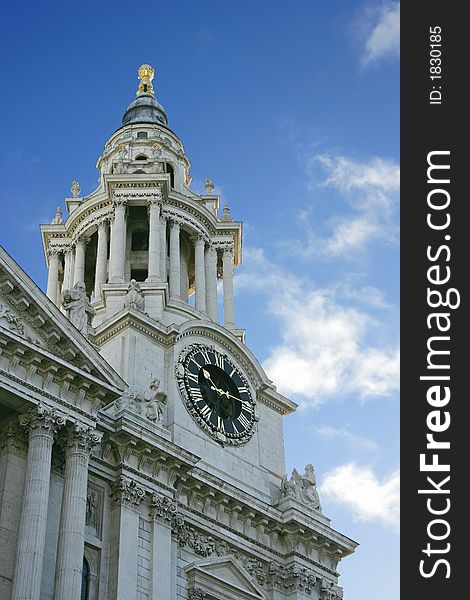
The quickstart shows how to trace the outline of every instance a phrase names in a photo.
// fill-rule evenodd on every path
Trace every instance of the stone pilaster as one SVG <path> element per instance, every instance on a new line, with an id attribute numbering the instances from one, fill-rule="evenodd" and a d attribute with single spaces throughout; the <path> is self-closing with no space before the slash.
<path id="1" fill-rule="evenodd" d="M 180 253 L 180 223 L 172 219 L 170 229 L 170 271 L 169 275 L 170 291 L 170 297 L 179 299 L 181 295 L 181 269 L 180 260 L 181 262 Z"/>
<path id="2" fill-rule="evenodd" d="M 65 425 L 65 417 L 50 408 L 40 405 L 20 418 L 20 423 L 28 429 L 28 451 L 23 499 L 17 540 L 16 556 L 11 595 L 11 600 L 39 600 L 44 556 L 48 508 L 51 467 L 51 459 L 54 436 L 60 426 Z"/>
<path id="3" fill-rule="evenodd" d="M 57 304 L 58 296 L 58 283 L 59 261 L 59 253 L 60 251 L 56 248 L 52 248 L 48 250 L 49 264 L 48 276 L 47 289 L 47 295 L 50 300 L 55 304 Z"/>
<path id="4" fill-rule="evenodd" d="M 112 600 L 117 600 L 135 598 L 137 586 L 137 567 L 138 545 L 139 511 L 140 505 L 145 497 L 145 491 L 136 481 L 121 475 L 113 485 L 111 495 L 113 502 L 111 513 L 109 569 L 109 582 L 107 599 Z"/>
<path id="5" fill-rule="evenodd" d="M 195 296 L 195 308 L 203 312 L 206 312 L 206 296 L 205 273 L 205 242 L 203 236 L 197 236 L 193 238 L 195 253 L 195 285 L 196 289 Z"/>
<path id="6" fill-rule="evenodd" d="M 217 287 L 217 250 L 211 246 L 207 249 L 206 258 L 206 310 L 209 317 L 214 321 L 218 321 L 218 310 Z"/>
<path id="7" fill-rule="evenodd" d="M 74 285 L 79 282 L 84 282 L 85 274 L 85 254 L 86 244 L 88 243 L 88 239 L 81 236 L 76 239 L 75 244 L 75 257 L 74 270 L 73 283 Z"/>
<path id="8" fill-rule="evenodd" d="M 152 600 L 165 600 L 176 596 L 176 590 L 172 590 L 172 584 L 173 578 L 168 575 L 177 567 L 172 562 L 172 527 L 173 521 L 177 513 L 177 504 L 170 498 L 154 492 L 151 498 L 151 505 L 150 516 L 153 522 L 152 543 L 152 571 L 151 578 Z"/>
<path id="9" fill-rule="evenodd" d="M 92 449 L 101 439 L 101 434 L 92 428 L 80 423 L 75 423 L 66 440 L 64 486 L 62 501 L 55 577 L 54 600 L 75 600 L 80 597 L 80 591 L 82 583 L 82 572 L 84 545 L 85 525 L 89 456 Z"/>
<path id="10" fill-rule="evenodd" d="M 234 300 L 233 275 L 233 248 L 228 246 L 223 249 L 223 295 L 224 317 L 224 326 L 230 329 L 235 329 Z"/>
<path id="11" fill-rule="evenodd" d="M 101 291 L 101 286 L 107 282 L 107 268 L 108 236 L 107 229 L 108 225 L 106 220 L 101 220 L 98 225 L 98 233 L 97 250 L 94 287 L 94 297 L 99 299 Z"/>
<path id="12" fill-rule="evenodd" d="M 160 218 L 160 210 L 161 194 L 153 197 L 148 200 L 149 230 L 148 276 L 147 281 L 153 282 L 161 280 L 160 274 L 161 270 L 161 260 L 160 256 L 161 250 L 160 231 L 161 227 Z"/>
<path id="13" fill-rule="evenodd" d="M 109 281 L 112 283 L 120 283 L 124 282 L 125 264 L 126 230 L 126 212 L 127 200 L 123 198 L 114 198 L 114 216 L 111 227 L 110 253 L 109 268 Z"/>

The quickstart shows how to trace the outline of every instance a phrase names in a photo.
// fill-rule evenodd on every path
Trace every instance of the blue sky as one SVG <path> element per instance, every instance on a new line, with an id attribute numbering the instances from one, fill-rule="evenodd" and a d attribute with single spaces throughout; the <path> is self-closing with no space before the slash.
<path id="1" fill-rule="evenodd" d="M 119 126 L 123 111 L 135 94 L 137 66 L 147 61 L 156 68 L 155 93 L 165 108 L 172 128 L 182 139 L 192 162 L 193 188 L 201 193 L 205 177 L 210 177 L 235 218 L 244 221 L 244 261 L 236 276 L 237 322 L 247 329 L 247 342 L 280 390 L 302 405 L 285 423 L 288 471 L 313 463 L 317 473 L 323 507 L 333 526 L 361 543 L 356 555 L 340 563 L 341 581 L 348 600 L 375 600 L 379 588 L 381 600 L 398 598 L 398 489 L 399 485 L 398 324 L 398 244 L 399 122 L 398 3 L 392 2 L 237 1 L 117 2 L 109 3 L 30 2 L 6 5 L 0 26 L 2 79 L 0 172 L 2 195 L 0 242 L 44 289 L 46 280 L 38 223 L 49 221 L 77 178 L 85 195 L 96 188 L 95 162 L 107 138 Z"/>

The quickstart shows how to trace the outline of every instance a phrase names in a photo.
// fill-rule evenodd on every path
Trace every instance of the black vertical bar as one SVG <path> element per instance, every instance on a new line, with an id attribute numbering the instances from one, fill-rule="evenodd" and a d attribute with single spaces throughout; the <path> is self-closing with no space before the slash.
<path id="1" fill-rule="evenodd" d="M 468 311 L 469 248 L 470 232 L 468 221 L 470 195 L 467 189 L 469 120 L 469 108 L 464 89 L 470 78 L 469 54 L 470 30 L 464 14 L 465 3 L 409 0 L 401 4 L 401 162 L 402 166 L 401 203 L 401 278 L 402 351 L 401 450 L 401 597 L 427 600 L 455 598 L 465 595 L 468 561 L 464 545 L 469 533 L 467 478 L 470 434 L 468 415 L 469 394 L 465 387 L 465 374 L 470 372 L 468 337 L 470 315 Z M 453 306 L 460 300 L 460 307 L 439 306 L 439 294 Z M 450 350 L 450 354 L 429 355 L 428 343 L 432 350 Z M 428 175 L 429 161 L 451 169 L 433 168 Z M 431 446 L 435 442 L 450 443 L 450 448 Z M 436 471 L 427 470 L 432 461 L 436 461 Z M 420 455 L 424 455 L 423 464 L 420 468 Z M 446 404 L 446 393 L 451 393 Z"/>

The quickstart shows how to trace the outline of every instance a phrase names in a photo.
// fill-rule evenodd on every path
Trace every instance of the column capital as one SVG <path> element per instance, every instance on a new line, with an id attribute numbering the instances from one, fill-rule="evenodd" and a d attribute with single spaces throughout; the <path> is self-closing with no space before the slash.
<path id="1" fill-rule="evenodd" d="M 127 205 L 128 199 L 125 197 L 117 196 L 113 196 L 113 206 L 116 208 L 125 208 Z"/>
<path id="2" fill-rule="evenodd" d="M 109 216 L 107 216 L 98 221 L 98 231 L 106 229 L 106 228 L 108 225 L 109 220 Z"/>
<path id="3" fill-rule="evenodd" d="M 49 259 L 53 258 L 57 258 L 63 251 L 64 253 L 64 248 L 60 247 L 49 247 L 47 251 L 47 254 Z"/>
<path id="4" fill-rule="evenodd" d="M 156 492 L 152 494 L 150 502 L 151 509 L 150 510 L 150 517 L 155 521 L 167 522 L 171 525 L 173 519 L 178 512 L 178 505 L 174 500 Z"/>
<path id="5" fill-rule="evenodd" d="M 161 205 L 163 197 L 162 191 L 160 190 L 156 190 L 152 195 L 148 197 L 147 202 L 147 203 L 149 207 L 153 205 Z"/>
<path id="6" fill-rule="evenodd" d="M 86 247 L 90 240 L 90 238 L 85 236 L 86 235 L 78 235 L 73 242 L 73 244 L 76 248 L 79 245 L 83 247 Z"/>
<path id="7" fill-rule="evenodd" d="M 134 510 L 138 510 L 140 504 L 145 497 L 145 490 L 134 480 L 121 475 L 111 486 L 112 490 L 111 496 L 115 503 L 122 506 L 126 506 Z"/>
<path id="8" fill-rule="evenodd" d="M 103 434 L 92 427 L 80 422 L 75 422 L 73 425 L 66 438 L 66 443 L 67 451 L 78 452 L 80 451 L 89 454 L 95 445 L 99 444 Z"/>
<path id="9" fill-rule="evenodd" d="M 207 241 L 205 236 L 201 233 L 200 232 L 196 232 L 190 238 L 194 245 L 197 246 L 205 245 L 206 241 Z"/>
<path id="10" fill-rule="evenodd" d="M 168 219 L 171 228 L 177 227 L 180 228 L 182 223 L 181 219 L 178 218 L 174 216 L 169 216 Z"/>
<path id="11" fill-rule="evenodd" d="M 20 425 L 28 429 L 30 436 L 34 433 L 48 433 L 52 438 L 60 427 L 64 426 L 66 422 L 66 416 L 47 406 L 40 404 L 36 407 L 31 409 L 19 418 Z"/>

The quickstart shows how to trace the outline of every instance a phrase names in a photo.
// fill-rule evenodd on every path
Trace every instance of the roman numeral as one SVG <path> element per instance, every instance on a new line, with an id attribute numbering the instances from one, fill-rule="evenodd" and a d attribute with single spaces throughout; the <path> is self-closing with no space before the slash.
<path id="1" fill-rule="evenodd" d="M 243 429 L 247 429 L 250 425 L 250 422 L 243 413 L 237 418 L 238 422 L 242 425 Z"/>
<path id="2" fill-rule="evenodd" d="M 221 431 L 225 433 L 225 430 L 224 423 L 221 417 L 219 415 L 217 418 L 217 428 Z"/>
<path id="3" fill-rule="evenodd" d="M 238 390 L 240 394 L 245 393 L 249 392 L 248 391 L 246 387 L 247 386 L 240 386 L 239 385 Z"/>
<path id="4" fill-rule="evenodd" d="M 194 374 L 195 373 L 188 372 L 187 375 L 188 379 L 197 383 L 198 383 L 198 375 Z"/>
<path id="5" fill-rule="evenodd" d="M 212 409 L 207 405 L 205 405 L 200 411 L 202 416 L 207 419 L 210 418 L 210 417 L 212 413 Z"/>
<path id="6" fill-rule="evenodd" d="M 215 363 L 219 368 L 223 369 L 224 365 L 224 357 L 221 355 L 217 353 L 214 353 L 215 359 Z"/>

